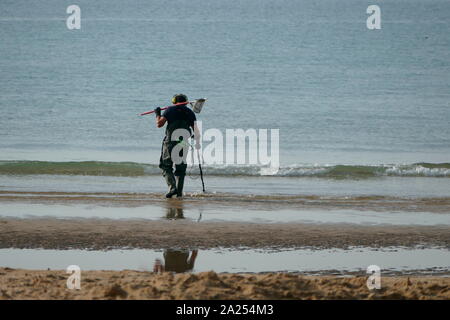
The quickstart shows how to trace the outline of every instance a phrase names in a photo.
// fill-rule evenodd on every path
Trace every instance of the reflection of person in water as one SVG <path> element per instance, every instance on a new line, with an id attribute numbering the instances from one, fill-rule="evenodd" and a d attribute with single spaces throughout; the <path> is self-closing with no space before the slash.
<path id="1" fill-rule="evenodd" d="M 166 214 L 165 218 L 168 220 L 172 220 L 185 219 L 184 212 L 183 203 L 181 202 L 172 203 L 168 202 L 167 204 L 166 202 Z M 199 216 L 197 219 L 197 223 L 198 221 L 199 223 L 202 218 L 202 209 L 200 209 L 199 212 Z"/>
<path id="2" fill-rule="evenodd" d="M 162 264 L 162 260 L 156 258 L 153 270 L 155 272 L 163 272 L 165 271 L 170 272 L 181 273 L 191 271 L 193 270 L 194 264 L 199 250 L 193 250 L 190 256 L 189 250 L 181 250 L 167 249 L 164 253 L 165 264 Z"/>
<path id="3" fill-rule="evenodd" d="M 193 270 L 194 264 L 199 250 L 192 250 L 192 254 L 188 249 L 168 249 L 164 251 L 164 265 L 160 259 L 156 259 L 154 265 L 153 272 L 162 272 L 166 271 L 170 272 L 181 273 L 191 271 Z M 168 203 L 166 215 L 166 219 L 170 220 L 185 219 L 183 211 L 183 203 Z"/>
<path id="4" fill-rule="evenodd" d="M 179 207 L 168 207 L 167 209 L 166 218 L 170 220 L 175 219 L 184 219 L 183 208 Z"/>

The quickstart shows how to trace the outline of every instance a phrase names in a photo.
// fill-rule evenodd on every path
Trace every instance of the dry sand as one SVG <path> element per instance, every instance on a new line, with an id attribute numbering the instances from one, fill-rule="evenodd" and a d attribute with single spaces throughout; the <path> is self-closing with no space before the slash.
<path id="1" fill-rule="evenodd" d="M 285 223 L 271 224 L 227 222 L 207 222 L 197 223 L 187 220 L 163 221 L 134 220 L 84 219 L 71 220 L 67 219 L 10 219 L 2 218 L 0 222 L 0 248 L 89 249 L 99 250 L 117 248 L 142 248 L 152 249 L 194 247 L 202 249 L 215 248 L 299 248 L 311 247 L 318 248 L 347 248 L 353 246 L 379 247 L 396 246 L 412 247 L 418 246 L 450 248 L 450 229 L 446 226 L 371 226 L 336 224 L 289 224 Z"/>
<path id="2" fill-rule="evenodd" d="M 254 274 L 217 274 L 213 271 L 194 274 L 182 274 L 141 272 L 128 270 L 122 271 L 86 271 L 81 274 L 81 290 L 68 290 L 66 284 L 69 275 L 62 271 L 34 271 L 4 268 L 0 268 L 0 299 L 187 299 L 450 299 L 450 278 L 428 277 L 383 277 L 381 281 L 382 289 L 373 291 L 369 290 L 366 285 L 367 277 L 340 278 L 325 276 L 305 276 L 282 273 Z"/>

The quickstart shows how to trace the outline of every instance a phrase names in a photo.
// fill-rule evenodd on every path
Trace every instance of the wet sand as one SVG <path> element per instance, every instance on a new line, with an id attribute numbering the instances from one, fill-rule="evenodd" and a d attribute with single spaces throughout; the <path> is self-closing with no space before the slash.
<path id="1" fill-rule="evenodd" d="M 197 221 L 193 218 L 169 220 L 161 216 L 157 220 L 141 219 L 67 218 L 48 217 L 20 218 L 10 218 L 3 216 L 0 220 L 0 248 L 59 249 L 107 250 L 112 249 L 165 249 L 184 248 L 232 250 L 248 249 L 280 250 L 309 248 L 324 249 L 362 247 L 381 248 L 392 247 L 415 248 L 450 248 L 450 228 L 446 225 L 377 225 L 338 223 L 268 223 L 228 221 Z M 281 273 L 248 274 L 212 272 L 176 274 L 125 270 L 121 271 L 82 271 L 82 290 L 70 290 L 65 287 L 68 275 L 63 271 L 26 270 L 3 268 L 0 264 L 0 299 L 449 299 L 450 278 L 418 275 L 407 278 L 400 273 L 382 278 L 382 289 L 378 291 L 368 291 L 366 284 L 367 276 L 358 274 L 348 278 L 338 278 L 331 272 L 325 272 L 318 276 Z M 101 195 L 39 194 L 34 195 L 24 194 L 19 196 L 2 194 L 2 203 L 32 203 L 73 205 L 81 203 L 110 207 L 132 207 L 150 204 L 170 209 L 176 213 L 189 208 L 220 208 L 231 207 L 238 212 L 243 208 L 255 210 L 270 208 L 275 216 L 279 208 L 325 208 L 330 211 L 341 207 L 365 210 L 387 211 L 400 208 L 407 211 L 426 209 L 430 212 L 447 213 L 448 200 L 424 199 L 415 201 L 371 197 L 354 199 L 321 199 L 314 197 L 271 199 L 230 199 L 219 201 L 213 198 L 206 203 L 197 199 L 182 202 L 142 199 L 142 195 Z"/>
<path id="2" fill-rule="evenodd" d="M 268 249 L 297 248 L 315 248 L 319 249 L 334 248 L 347 248 L 355 246 L 378 247 L 414 247 L 418 246 L 450 248 L 450 228 L 446 226 L 373 226 L 342 224 L 322 224 L 276 223 L 272 224 L 227 222 L 197 222 L 185 219 L 168 221 L 92 219 L 58 219 L 50 218 L 28 219 L 0 218 L 0 248 L 84 249 L 101 250 L 117 248 L 138 248 L 147 249 L 190 248 L 208 249 L 215 248 L 264 248 Z"/>
<path id="3" fill-rule="evenodd" d="M 187 193 L 182 200 L 174 199 L 168 200 L 161 197 L 161 193 L 126 193 L 104 192 L 46 192 L 7 190 L 0 190 L 0 201 L 6 203 L 28 203 L 51 204 L 92 204 L 113 207 L 134 207 L 150 205 L 166 207 L 205 208 L 262 209 L 279 210 L 284 208 L 303 210 L 307 209 L 336 210 L 346 209 L 366 211 L 370 210 L 379 212 L 392 211 L 425 212 L 446 213 L 450 212 L 450 197 L 430 197 L 418 198 L 412 197 L 374 196 L 367 195 L 351 196 L 287 195 L 241 195 L 229 193 Z"/>
<path id="4" fill-rule="evenodd" d="M 182 274 L 141 272 L 128 270 L 120 271 L 86 271 L 81 273 L 81 290 L 68 290 L 66 284 L 69 275 L 62 271 L 34 271 L 4 268 L 0 268 L 0 299 L 138 299 L 294 299 L 450 299 L 450 278 L 428 277 L 382 277 L 380 290 L 369 290 L 366 285 L 367 277 L 340 278 L 325 276 L 305 276 L 282 273 L 254 274 L 234 274 L 207 272 L 196 274 Z"/>

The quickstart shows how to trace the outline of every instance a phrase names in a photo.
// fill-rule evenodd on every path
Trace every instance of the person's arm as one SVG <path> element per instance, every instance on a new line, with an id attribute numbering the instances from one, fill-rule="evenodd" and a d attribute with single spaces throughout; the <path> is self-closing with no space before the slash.
<path id="1" fill-rule="evenodd" d="M 154 264 L 153 271 L 153 272 L 158 273 L 164 272 L 164 265 L 163 265 L 161 260 L 160 259 L 156 259 Z"/>
<path id="2" fill-rule="evenodd" d="M 156 119 L 156 124 L 157 128 L 160 128 L 164 126 L 167 120 L 166 119 L 166 118 L 161 116 L 161 108 L 159 107 L 155 109 Z"/>
<path id="3" fill-rule="evenodd" d="M 156 124 L 157 128 L 160 128 L 164 126 L 166 122 L 167 121 L 165 117 L 159 116 L 157 116 L 156 120 Z"/>
<path id="4" fill-rule="evenodd" d="M 189 266 L 190 269 L 192 270 L 194 266 L 195 262 L 198 252 L 198 250 L 193 250 L 190 257 L 187 262 Z"/>

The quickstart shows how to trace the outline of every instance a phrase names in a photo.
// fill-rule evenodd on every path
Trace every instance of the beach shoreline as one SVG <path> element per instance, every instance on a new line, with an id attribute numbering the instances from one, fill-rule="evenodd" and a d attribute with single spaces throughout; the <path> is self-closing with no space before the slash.
<path id="1" fill-rule="evenodd" d="M 159 193 L 96 192 L 72 192 L 0 190 L 0 201 L 5 204 L 14 203 L 52 205 L 56 204 L 73 205 L 89 204 L 106 207 L 129 208 L 146 206 L 184 208 L 252 209 L 257 210 L 265 209 L 276 210 L 288 209 L 307 210 L 340 210 L 344 209 L 365 211 L 370 210 L 378 212 L 390 212 L 395 211 L 412 212 L 448 213 L 450 209 L 450 197 L 404 197 L 381 195 L 333 195 L 283 194 L 259 195 L 228 193 L 185 193 L 184 199 L 166 199 L 162 196 L 163 192 Z"/>
<path id="2" fill-rule="evenodd" d="M 345 249 L 357 246 L 379 248 L 395 246 L 410 248 L 419 247 L 428 248 L 433 247 L 450 248 L 450 230 L 447 226 L 358 225 L 352 224 L 257 223 L 237 222 L 198 222 L 186 219 L 157 221 L 138 219 L 131 220 L 95 219 L 71 219 L 37 218 L 32 219 L 0 218 L 0 248 L 82 249 L 97 250 L 105 250 L 118 248 L 162 249 L 171 248 L 197 248 L 201 249 L 224 248 L 238 249 L 243 248 L 269 249 L 304 248 L 322 249 L 333 248 Z"/>

